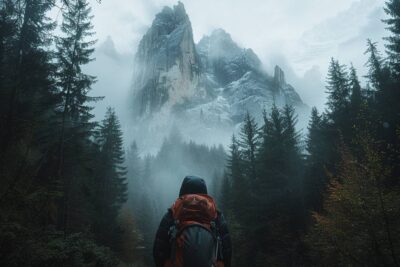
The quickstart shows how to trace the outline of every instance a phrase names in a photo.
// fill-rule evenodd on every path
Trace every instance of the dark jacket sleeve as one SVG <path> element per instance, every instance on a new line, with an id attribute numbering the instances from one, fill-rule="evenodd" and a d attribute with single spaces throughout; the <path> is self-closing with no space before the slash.
<path id="1" fill-rule="evenodd" d="M 229 233 L 227 224 L 224 217 L 222 213 L 218 211 L 218 215 L 216 224 L 218 229 L 219 235 L 222 241 L 222 251 L 224 266 L 227 267 L 231 267 L 232 246 L 231 242 L 231 238 Z"/>
<path id="2" fill-rule="evenodd" d="M 173 223 L 173 219 L 171 211 L 169 210 L 164 216 L 162 219 L 158 229 L 156 235 L 153 247 L 153 255 L 156 267 L 163 267 L 165 262 L 170 256 L 170 246 L 168 232 Z"/>

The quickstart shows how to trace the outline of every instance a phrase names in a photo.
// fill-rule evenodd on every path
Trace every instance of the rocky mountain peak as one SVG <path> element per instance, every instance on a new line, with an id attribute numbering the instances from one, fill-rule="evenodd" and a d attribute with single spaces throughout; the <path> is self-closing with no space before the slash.
<path id="1" fill-rule="evenodd" d="M 106 40 L 99 46 L 97 50 L 100 52 L 101 52 L 110 57 L 115 59 L 119 57 L 119 56 L 115 47 L 115 44 L 111 37 L 112 36 L 107 36 Z"/>
<path id="2" fill-rule="evenodd" d="M 186 20 L 187 20 L 188 22 L 189 18 L 187 14 L 183 3 L 179 1 L 177 5 L 174 6 L 174 12 L 177 19 Z"/>
<path id="3" fill-rule="evenodd" d="M 172 8 L 166 6 L 161 12 L 157 14 L 151 26 L 140 42 L 135 58 L 135 66 L 133 81 L 133 92 L 135 100 L 135 113 L 139 115 L 150 115 L 164 107 L 171 107 L 183 101 L 187 98 L 202 94 L 198 88 L 200 63 L 194 42 L 192 29 L 190 21 L 183 4 L 180 2 Z"/>
<path id="4" fill-rule="evenodd" d="M 210 38 L 214 39 L 215 40 L 225 41 L 230 43 L 234 43 L 234 42 L 231 37 L 231 35 L 224 30 L 225 29 L 219 28 L 214 30 L 213 30 L 210 36 Z"/>
<path id="5" fill-rule="evenodd" d="M 216 29 L 208 36 L 204 36 L 200 41 L 197 46 L 199 53 L 207 54 L 207 58 L 232 58 L 240 54 L 243 50 L 234 42 L 229 34 L 225 30 L 221 29 Z"/>
<path id="6" fill-rule="evenodd" d="M 275 102 L 278 106 L 289 104 L 299 108 L 304 105 L 293 87 L 285 81 L 285 76 L 283 70 L 277 66 L 272 77 L 264 71 L 261 61 L 252 49 L 240 47 L 224 29 L 216 29 L 209 35 L 203 37 L 197 45 L 194 42 L 191 24 L 182 2 L 171 8 L 166 6 L 155 18 L 151 26 L 140 42 L 135 58 L 135 66 L 132 85 L 134 114 L 144 123 L 153 134 L 163 134 L 170 125 L 172 120 L 182 132 L 195 132 L 200 138 L 204 138 L 219 131 L 230 136 L 232 129 L 242 122 L 246 112 L 250 112 L 256 119 L 262 121 L 262 112 L 271 108 Z"/>
<path id="7" fill-rule="evenodd" d="M 184 5 L 180 2 L 177 2 L 179 3 L 172 8 L 170 7 L 164 7 L 162 11 L 156 15 L 156 16 L 152 24 L 152 28 L 158 28 L 161 30 L 160 34 L 167 34 L 171 33 L 174 29 L 180 25 L 190 24 L 190 21 L 185 9 Z"/>
<path id="8" fill-rule="evenodd" d="M 275 67 L 274 74 L 274 81 L 277 86 L 282 87 L 286 85 L 285 75 L 284 72 L 280 67 L 276 65 Z"/>

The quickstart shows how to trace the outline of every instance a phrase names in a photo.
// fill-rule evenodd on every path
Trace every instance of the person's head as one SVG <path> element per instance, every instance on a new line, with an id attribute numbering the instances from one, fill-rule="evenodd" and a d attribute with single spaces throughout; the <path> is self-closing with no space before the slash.
<path id="1" fill-rule="evenodd" d="M 201 178 L 194 176 L 186 176 L 183 181 L 180 189 L 179 196 L 182 196 L 188 194 L 207 194 L 207 187 L 205 181 Z"/>

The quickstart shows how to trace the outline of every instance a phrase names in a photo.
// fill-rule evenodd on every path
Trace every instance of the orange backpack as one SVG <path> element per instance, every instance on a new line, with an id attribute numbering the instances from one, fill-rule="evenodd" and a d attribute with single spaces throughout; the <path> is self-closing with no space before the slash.
<path id="1" fill-rule="evenodd" d="M 171 258 L 166 262 L 165 267 L 224 267 L 223 262 L 217 259 L 222 259 L 221 252 L 221 241 L 216 227 L 217 211 L 215 203 L 212 197 L 204 194 L 187 194 L 178 198 L 172 206 L 171 209 L 174 221 L 174 225 L 170 229 L 169 234 L 171 246 Z"/>

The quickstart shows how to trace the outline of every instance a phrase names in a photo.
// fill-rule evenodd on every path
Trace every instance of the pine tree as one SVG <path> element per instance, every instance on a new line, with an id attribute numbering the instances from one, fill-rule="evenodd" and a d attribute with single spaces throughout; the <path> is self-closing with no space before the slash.
<path id="1" fill-rule="evenodd" d="M 220 196 L 220 202 L 219 200 L 221 210 L 226 214 L 231 211 L 232 205 L 232 194 L 231 196 L 232 186 L 231 181 L 228 172 L 225 171 L 222 179 L 222 183 L 220 191 L 221 191 Z"/>
<path id="2" fill-rule="evenodd" d="M 328 95 L 328 100 L 327 104 L 328 108 L 328 112 L 327 114 L 331 121 L 337 125 L 340 125 L 342 131 L 345 130 L 346 121 L 348 109 L 349 104 L 350 92 L 349 86 L 347 78 L 347 73 L 344 65 L 340 65 L 340 63 L 332 58 L 330 64 L 328 71 L 328 78 L 326 87 Z"/>
<path id="3" fill-rule="evenodd" d="M 228 160 L 227 161 L 227 172 L 229 179 L 231 182 L 231 187 L 229 191 L 231 209 L 224 213 L 230 223 L 230 227 L 232 235 L 232 242 L 236 244 L 236 252 L 233 256 L 237 266 L 246 266 L 248 263 L 248 251 L 254 241 L 250 239 L 248 222 L 250 221 L 250 216 L 249 207 L 253 206 L 250 201 L 252 192 L 249 185 L 249 182 L 244 173 L 244 161 L 242 157 L 242 153 L 239 148 L 239 142 L 233 134 L 230 147 Z M 224 194 L 228 193 L 224 190 Z"/>
<path id="4" fill-rule="evenodd" d="M 292 190 L 301 190 L 302 184 L 300 180 L 302 176 L 298 173 L 301 168 L 302 160 L 299 143 L 300 145 L 300 134 L 295 128 L 298 121 L 297 116 L 293 107 L 287 105 L 282 109 L 283 121 L 284 129 L 282 133 L 282 137 L 284 141 L 284 148 L 286 156 L 286 163 L 288 167 L 287 171 L 289 176 L 291 180 L 291 184 Z"/>
<path id="5" fill-rule="evenodd" d="M 239 144 L 234 134 L 232 140 L 230 147 L 230 154 L 227 167 L 229 172 L 229 176 L 232 182 L 232 193 L 231 191 L 233 205 L 238 214 L 242 215 L 245 213 L 246 205 L 246 201 L 243 201 L 242 196 L 246 194 L 250 189 L 249 188 L 248 181 L 245 177 L 243 171 L 243 164 L 242 155 L 239 149 Z"/>
<path id="6" fill-rule="evenodd" d="M 368 73 L 366 77 L 375 90 L 380 94 L 386 90 L 388 86 L 390 78 L 390 74 L 388 68 L 384 65 L 384 61 L 382 58 L 380 53 L 377 48 L 377 42 L 372 42 L 369 38 L 367 41 L 367 49 L 363 54 L 370 54 L 366 65 L 368 68 Z"/>
<path id="7" fill-rule="evenodd" d="M 104 244 L 115 248 L 116 222 L 117 217 L 122 204 L 126 202 L 127 198 L 126 168 L 123 166 L 124 162 L 124 157 L 122 135 L 120 124 L 114 110 L 108 107 L 105 117 L 99 130 L 99 135 L 96 140 L 100 148 L 100 154 L 98 157 L 98 164 L 96 172 L 96 183 L 93 194 L 95 207 L 94 220 L 94 230 L 99 241 Z"/>
<path id="8" fill-rule="evenodd" d="M 19 266 L 28 264 L 37 266 L 64 265 L 76 266 L 84 263 L 89 265 L 112 266 L 117 264 L 116 259 L 107 248 L 99 246 L 91 240 L 90 233 L 84 234 L 90 227 L 89 217 L 92 211 L 89 200 L 90 191 L 89 182 L 95 168 L 93 163 L 98 151 L 92 141 L 93 135 L 79 135 L 69 139 L 64 146 L 67 157 L 63 157 L 63 176 L 71 182 L 68 204 L 70 209 L 68 213 L 75 218 L 74 224 L 69 224 L 68 235 L 64 226 L 57 229 L 57 220 L 63 212 L 61 203 L 56 200 L 66 199 L 64 187 L 60 185 L 57 175 L 59 152 L 61 118 L 64 96 L 59 85 L 55 54 L 53 50 L 54 22 L 47 18 L 48 13 L 54 5 L 54 1 L 32 0 L 17 1 L 7 0 L 0 2 L 0 140 L 1 144 L 0 173 L 0 208 L 2 216 L 0 218 L 0 238 L 3 242 L 0 246 L 0 266 Z M 85 145 L 79 146 L 77 140 Z M 73 126 L 79 128 L 80 124 Z"/>
<path id="9" fill-rule="evenodd" d="M 328 184 L 328 179 L 325 167 L 327 161 L 326 152 L 326 147 L 323 116 L 319 114 L 315 106 L 312 110 L 308 128 L 307 143 L 306 149 L 308 153 L 306 157 L 306 169 L 304 178 L 305 198 L 307 208 L 318 212 L 322 211 L 323 197 L 326 188 Z"/>
<path id="10" fill-rule="evenodd" d="M 350 111 L 350 103 L 351 91 L 349 78 L 345 66 L 340 64 L 338 61 L 332 58 L 328 72 L 327 84 L 326 88 L 328 94 L 327 109 L 324 114 L 327 120 L 325 124 L 325 130 L 326 150 L 324 152 L 328 160 L 325 166 L 329 172 L 334 173 L 336 172 L 336 164 L 338 161 L 340 156 L 337 150 L 338 145 L 344 143 L 348 144 L 351 142 L 352 122 L 352 118 L 348 115 Z"/>
<path id="11" fill-rule="evenodd" d="M 61 109 L 62 114 L 60 144 L 60 153 L 62 154 L 66 133 L 71 128 L 85 129 L 89 132 L 95 126 L 88 121 L 94 117 L 91 113 L 92 108 L 86 104 L 97 99 L 87 96 L 92 85 L 95 81 L 95 77 L 82 73 L 82 66 L 88 63 L 92 60 L 91 55 L 94 51 L 93 45 L 96 43 L 92 40 L 88 41 L 85 39 L 93 35 L 91 21 L 92 17 L 90 15 L 91 9 L 85 0 L 78 0 L 68 6 L 70 7 L 63 14 L 63 21 L 61 29 L 65 36 L 57 39 L 58 74 L 57 72 L 58 84 L 63 101 Z"/>
<path id="12" fill-rule="evenodd" d="M 387 133 L 384 133 L 385 139 L 399 151 L 400 143 L 398 140 L 396 132 L 400 126 L 400 106 L 398 105 L 400 98 L 400 21 L 400 0 L 390 0 L 386 2 L 385 12 L 389 15 L 388 19 L 383 21 L 387 24 L 388 28 L 392 35 L 384 39 L 388 42 L 386 45 L 390 70 L 392 77 L 390 88 L 384 96 L 381 105 L 383 112 L 383 120 L 387 129 Z M 393 158 L 398 158 L 391 163 L 395 166 L 400 166 L 400 159 L 393 154 Z M 393 170 L 396 177 L 400 174 L 400 167 L 398 167 Z"/>
<path id="13" fill-rule="evenodd" d="M 83 73 L 82 67 L 92 60 L 91 55 L 94 50 L 93 46 L 95 41 L 89 39 L 93 34 L 90 14 L 91 10 L 86 0 L 76 0 L 69 3 L 68 8 L 64 10 L 61 28 L 63 36 L 57 38 L 56 46 L 57 68 L 57 85 L 62 102 L 57 109 L 60 118 L 59 123 L 59 139 L 57 145 L 56 158 L 54 174 L 62 185 L 63 191 L 63 197 L 61 201 L 62 210 L 59 225 L 66 234 L 70 228 L 79 228 L 88 223 L 81 219 L 86 212 L 78 207 L 84 198 L 80 188 L 87 187 L 94 175 L 89 170 L 93 167 L 96 150 L 92 140 L 96 123 L 92 121 L 93 116 L 91 112 L 92 108 L 88 103 L 101 99 L 88 96 L 91 86 L 95 81 L 95 77 Z"/>
<path id="14" fill-rule="evenodd" d="M 394 75 L 399 84 L 400 78 L 400 20 L 400 0 L 390 0 L 386 2 L 385 12 L 391 17 L 383 21 L 388 25 L 389 30 L 392 34 L 392 36 L 385 38 L 388 42 L 386 46 L 387 50 L 387 54 L 389 55 L 389 63 L 391 66 Z"/>
<path id="15" fill-rule="evenodd" d="M 53 67 L 51 63 L 52 55 L 45 50 L 51 45 L 52 40 L 49 33 L 54 29 L 55 24 L 48 19 L 47 13 L 53 5 L 49 1 L 27 0 L 19 5 L 13 1 L 7 1 L 0 7 L 3 14 L 1 39 L 2 43 L 2 67 L 4 78 L 2 79 L 1 118 L 3 126 L 0 130 L 2 139 L 1 150 L 7 153 L 7 148 L 14 145 L 18 141 L 23 140 L 35 135 L 36 131 L 46 122 L 48 112 L 53 104 L 53 84 L 51 78 Z"/>
<path id="16" fill-rule="evenodd" d="M 239 145 L 243 158 L 246 164 L 245 174 L 247 175 L 247 179 L 252 183 L 253 181 L 257 179 L 256 162 L 256 155 L 259 144 L 259 131 L 258 126 L 253 117 L 247 112 L 242 126 L 240 134 Z"/>
<path id="17" fill-rule="evenodd" d="M 2 88 L 2 96 L 0 100 L 0 112 L 1 116 L 0 125 L 0 138 L 5 134 L 5 121 L 3 117 L 7 114 L 7 107 L 9 99 L 8 100 L 5 93 L 10 94 L 10 89 L 11 67 L 10 69 L 11 64 L 16 64 L 13 62 L 15 51 L 14 40 L 17 35 L 18 26 L 16 13 L 17 9 L 14 2 L 11 0 L 1 2 L 0 7 L 0 75 L 0 88 Z"/>
<path id="18" fill-rule="evenodd" d="M 295 127 L 298 122 L 298 120 L 297 116 L 293 107 L 288 105 L 285 105 L 282 112 L 283 116 L 284 129 L 283 134 L 283 138 L 288 142 L 284 145 L 289 149 L 293 149 L 292 153 L 299 153 L 300 149 L 298 146 L 300 139 L 300 135 L 297 131 Z"/>
<path id="19" fill-rule="evenodd" d="M 13 218 L 15 223 L 22 229 L 48 226 L 54 214 L 54 210 L 49 201 L 57 193 L 50 189 L 48 175 L 41 175 L 41 170 L 52 144 L 55 140 L 51 124 L 55 116 L 54 109 L 57 102 L 53 78 L 54 68 L 51 47 L 52 43 L 51 32 L 56 25 L 48 19 L 47 13 L 54 4 L 47 1 L 30 0 L 17 2 L 9 0 L 0 2 L 0 85 L 1 89 L 0 106 L 0 175 L 0 207 L 5 218 Z M 15 212 L 22 209 L 24 212 Z M 30 236 L 26 236 L 28 241 Z"/>
<path id="20" fill-rule="evenodd" d="M 252 260 L 250 266 L 281 265 L 291 265 L 299 262 L 297 258 L 299 254 L 298 247 L 301 242 L 300 237 L 304 222 L 304 209 L 302 202 L 301 180 L 302 176 L 302 162 L 299 147 L 299 136 L 296 130 L 296 119 L 293 108 L 287 105 L 282 111 L 273 105 L 270 115 L 264 114 L 265 123 L 262 134 L 263 140 L 258 153 L 258 172 L 260 176 L 256 186 L 253 190 L 254 198 L 250 209 L 252 219 L 248 226 L 250 228 L 249 237 L 255 241 L 252 248 L 248 255 Z"/>
<path id="21" fill-rule="evenodd" d="M 143 187 L 142 181 L 143 171 L 142 161 L 139 155 L 138 149 L 137 145 L 135 141 L 133 141 L 127 153 L 126 161 L 127 169 L 128 184 L 129 192 L 129 196 L 128 205 L 134 212 L 136 214 L 138 210 L 138 206 L 140 205 L 140 192 L 142 191 Z"/>
<path id="22" fill-rule="evenodd" d="M 271 110 L 269 118 L 266 114 L 264 114 L 263 141 L 260 148 L 260 159 L 261 165 L 260 169 L 262 173 L 261 183 L 259 189 L 263 186 L 276 188 L 281 187 L 282 189 L 287 182 L 283 179 L 276 179 L 273 173 L 275 169 L 279 169 L 284 168 L 284 164 L 282 144 L 284 128 L 284 120 L 278 108 L 274 105 Z"/>
<path id="23" fill-rule="evenodd" d="M 391 73 L 391 70 L 386 61 L 384 61 L 376 47 L 376 43 L 373 43 L 368 39 L 368 48 L 366 52 L 370 54 L 367 63 L 369 70 L 367 77 L 370 81 L 375 91 L 375 96 L 372 102 L 371 107 L 374 113 L 372 118 L 373 124 L 370 130 L 377 133 L 378 139 L 384 140 L 388 145 L 395 146 L 400 146 L 397 142 L 396 131 L 400 124 L 399 114 L 400 110 L 398 103 L 400 97 L 398 83 Z"/>
<path id="24" fill-rule="evenodd" d="M 353 65 L 352 65 L 350 69 L 350 78 L 349 76 L 350 84 L 351 95 L 350 98 L 350 107 L 351 113 L 353 116 L 357 116 L 358 112 L 360 111 L 363 100 L 362 98 L 360 82 L 359 81 L 356 70 Z"/>
<path id="25" fill-rule="evenodd" d="M 313 107 L 312 109 L 311 116 L 308 128 L 307 145 L 306 149 L 310 156 L 315 156 L 316 159 L 320 153 L 321 154 L 322 153 L 321 148 L 317 145 L 320 143 L 323 120 L 322 115 L 319 114 L 317 108 Z"/>
<path id="26" fill-rule="evenodd" d="M 50 33 L 54 28 L 55 24 L 48 19 L 46 15 L 53 4 L 36 0 L 29 1 L 22 1 L 21 5 L 17 5 L 14 1 L 4 1 L 0 7 L 1 12 L 0 49 L 0 84 L 1 88 L 0 107 L 0 148 L 2 152 L 0 156 L 0 173 L 1 179 L 4 183 L 0 198 L 6 197 L 18 186 L 22 193 L 37 175 L 38 166 L 42 163 L 49 146 L 53 140 L 51 129 L 48 125 L 48 121 L 52 119 L 54 114 L 53 110 L 57 100 L 54 94 L 54 89 L 52 77 L 53 72 L 52 53 L 48 51 L 52 41 Z"/>

